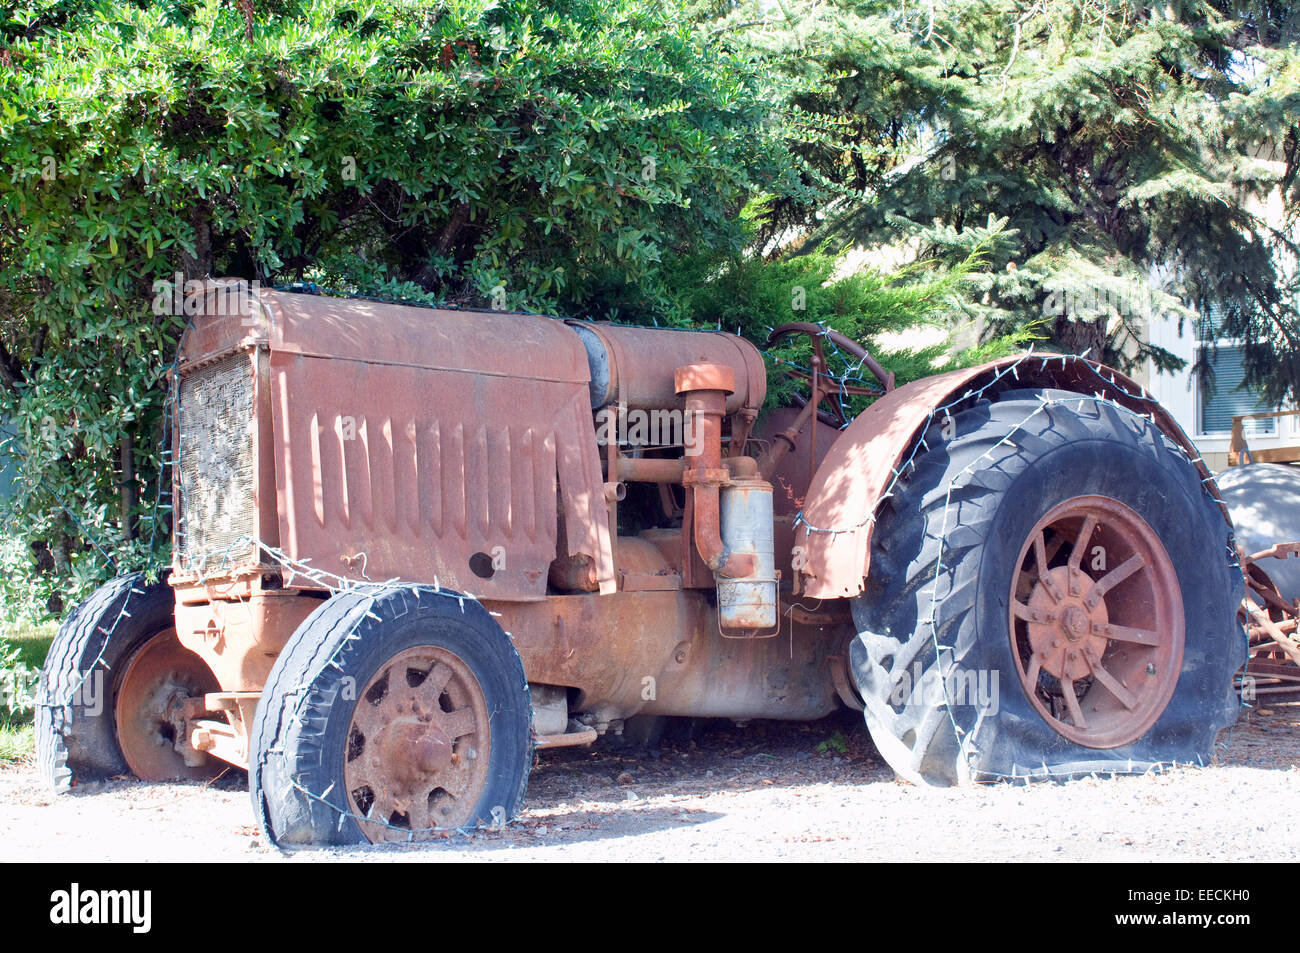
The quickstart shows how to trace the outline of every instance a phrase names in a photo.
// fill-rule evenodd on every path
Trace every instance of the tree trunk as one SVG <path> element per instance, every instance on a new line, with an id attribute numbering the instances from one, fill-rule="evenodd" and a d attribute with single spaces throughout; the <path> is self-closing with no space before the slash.
<path id="1" fill-rule="evenodd" d="M 1103 321 L 1081 321 L 1060 317 L 1055 322 L 1055 336 L 1067 352 L 1079 355 L 1087 355 L 1091 360 L 1104 361 L 1105 329 Z"/>
<path id="2" fill-rule="evenodd" d="M 133 515 L 135 504 L 135 480 L 133 454 L 133 440 L 130 434 L 123 434 L 120 441 L 120 462 L 121 476 L 120 493 L 121 527 L 123 539 L 128 541 L 134 538 L 135 530 Z"/>

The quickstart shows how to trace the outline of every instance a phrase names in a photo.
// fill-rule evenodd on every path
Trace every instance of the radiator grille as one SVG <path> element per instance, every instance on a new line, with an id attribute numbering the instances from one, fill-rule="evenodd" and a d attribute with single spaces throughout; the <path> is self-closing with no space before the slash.
<path id="1" fill-rule="evenodd" d="M 183 566 L 194 569 L 209 568 L 249 561 L 254 556 L 253 539 L 255 523 L 254 471 L 251 423 L 253 416 L 253 365 L 247 354 L 239 352 L 182 376 L 179 403 L 179 459 L 181 502 L 179 543 Z M 247 547 L 234 545 L 242 537 L 249 541 Z"/>

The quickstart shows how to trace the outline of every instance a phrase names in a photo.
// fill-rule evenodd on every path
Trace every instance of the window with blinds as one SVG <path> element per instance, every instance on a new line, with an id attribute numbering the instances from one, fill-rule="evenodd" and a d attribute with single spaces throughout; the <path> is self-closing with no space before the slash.
<path id="1" fill-rule="evenodd" d="M 1200 383 L 1200 411 L 1199 432 L 1204 434 L 1231 433 L 1233 416 L 1237 415 L 1270 411 L 1276 409 L 1261 402 L 1256 392 L 1243 386 L 1242 347 L 1225 344 L 1216 347 L 1206 347 L 1201 354 L 1212 371 L 1213 384 Z M 1277 418 L 1244 421 L 1244 435 L 1270 435 L 1276 432 Z"/>

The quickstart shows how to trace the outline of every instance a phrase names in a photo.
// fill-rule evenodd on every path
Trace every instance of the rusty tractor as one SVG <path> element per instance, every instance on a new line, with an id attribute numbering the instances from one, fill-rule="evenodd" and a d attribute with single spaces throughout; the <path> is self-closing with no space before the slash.
<path id="1" fill-rule="evenodd" d="M 173 374 L 174 562 L 160 580 L 126 576 L 99 589 L 63 623 L 43 675 L 37 760 L 53 786 L 128 772 L 144 780 L 210 777 L 232 765 L 247 769 L 253 806 L 267 835 L 283 845 L 423 840 L 442 830 L 506 823 L 520 808 L 535 750 L 585 744 L 653 717 L 820 719 L 842 706 L 861 710 L 877 748 L 902 778 L 932 784 L 1129 771 L 1208 758 L 1217 731 L 1235 719 L 1234 679 L 1247 647 L 1237 616 L 1244 584 L 1225 507 L 1185 433 L 1129 378 L 1081 358 L 1030 353 L 898 386 L 859 344 L 811 324 L 784 325 L 773 337 L 809 336 L 811 367 L 776 366 L 800 380 L 801 405 L 765 410 L 768 368 L 760 348 L 731 333 L 669 330 L 514 313 L 441 310 L 277 291 L 226 280 L 207 282 L 186 307 L 193 314 Z M 826 346 L 855 362 L 854 381 L 828 373 Z M 875 398 L 859 415 L 845 414 L 845 393 Z"/>

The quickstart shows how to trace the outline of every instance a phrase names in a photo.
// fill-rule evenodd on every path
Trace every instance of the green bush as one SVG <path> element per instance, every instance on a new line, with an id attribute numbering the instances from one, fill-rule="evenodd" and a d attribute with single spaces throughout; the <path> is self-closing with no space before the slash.
<path id="1" fill-rule="evenodd" d="M 812 320 L 859 338 L 940 318 L 962 294 L 963 273 L 838 276 L 839 255 L 829 252 L 767 260 L 755 253 L 755 217 L 776 206 L 783 216 L 767 232 L 813 216 L 826 177 L 806 155 L 834 153 L 835 121 L 790 107 L 791 80 L 731 35 L 700 27 L 676 0 L 378 0 L 248 0 L 235 5 L 208 0 L 19 0 L 0 11 L 0 435 L 20 474 L 0 513 L 1 616 L 56 616 L 107 576 L 166 563 L 169 546 L 163 383 L 184 319 L 155 303 L 155 283 L 235 274 L 273 285 L 306 280 L 335 291 L 437 304 L 510 307 L 644 323 L 734 327 L 758 342 L 783 320 Z M 944 344 L 892 359 L 904 380 L 929 371 Z M 774 375 L 773 401 L 790 397 L 787 382 Z M 807 362 L 797 343 L 777 356 Z M 792 308 L 795 286 L 806 292 L 804 308 Z"/>
<path id="2" fill-rule="evenodd" d="M 15 610 L 36 605 L 35 599 L 25 602 L 10 589 L 1 592 L 0 617 L 0 763 L 31 757 L 34 745 L 33 723 L 40 672 L 55 634 L 54 625 L 38 626 L 14 619 Z"/>
<path id="3" fill-rule="evenodd" d="M 28 721 L 34 709 L 34 701 L 39 673 L 39 668 L 31 666 L 22 660 L 20 650 L 0 636 L 0 722 Z"/>
<path id="4" fill-rule="evenodd" d="M 798 203 L 812 198 L 783 144 L 779 112 L 759 67 L 700 36 L 668 6 L 649 0 L 450 0 L 444 3 L 254 0 L 248 3 L 33 0 L 7 5 L 0 21 L 0 415 L 9 422 L 5 451 L 20 462 L 21 475 L 7 504 L 7 528 L 35 546 L 30 556 L 64 584 L 51 611 L 106 576 L 166 560 L 167 512 L 160 508 L 164 380 L 182 320 L 152 308 L 155 281 L 236 274 L 269 284 L 306 279 L 346 291 L 456 304 L 486 304 L 651 321 L 673 310 L 664 279 L 683 264 L 735 254 L 745 239 L 739 209 L 760 190 Z M 31 597 L 45 607 L 51 594 L 38 579 Z"/>

